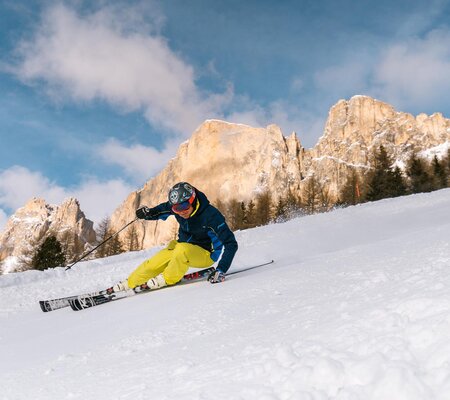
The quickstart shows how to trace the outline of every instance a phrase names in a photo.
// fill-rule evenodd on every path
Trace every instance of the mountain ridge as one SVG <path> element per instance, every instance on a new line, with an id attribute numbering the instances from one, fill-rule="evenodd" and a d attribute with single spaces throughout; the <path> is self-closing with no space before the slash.
<path id="1" fill-rule="evenodd" d="M 447 144 L 450 149 L 450 120 L 443 117 L 441 113 L 435 113 L 430 116 L 422 113 L 415 117 L 410 114 L 396 111 L 391 105 L 367 96 L 357 95 L 348 100 L 339 100 L 330 110 L 324 129 L 324 133 L 313 148 L 305 150 L 295 132 L 286 138 L 279 127 L 273 124 L 263 128 L 254 128 L 246 125 L 217 120 L 207 120 L 193 133 L 190 139 L 181 145 L 177 154 L 158 175 L 151 179 L 140 189 L 132 193 L 113 213 L 111 219 L 112 226 L 117 230 L 133 218 L 135 209 L 143 205 L 153 205 L 166 200 L 166 191 L 176 181 L 187 180 L 207 193 L 211 201 L 227 201 L 233 198 L 239 201 L 248 201 L 265 190 L 270 191 L 273 202 L 292 193 L 299 196 L 312 175 L 322 183 L 332 199 L 336 200 L 350 173 L 354 170 L 363 173 L 371 168 L 371 155 L 376 148 L 383 145 L 396 161 L 404 161 L 414 151 L 423 151 Z M 142 223 L 137 226 L 139 241 L 143 248 L 166 242 L 174 237 L 177 227 L 174 222 L 158 223 L 151 227 Z M 203 175 L 192 167 L 201 157 Z M 229 146 L 220 146 L 221 141 Z M 234 166 L 227 160 L 234 160 Z M 255 150 L 254 142 L 258 143 Z"/>
<path id="2" fill-rule="evenodd" d="M 290 193 L 299 196 L 312 175 L 322 184 L 332 199 L 336 199 L 348 176 L 354 170 L 362 174 L 371 169 L 371 153 L 382 144 L 397 164 L 402 165 L 412 152 L 441 154 L 450 148 L 450 121 L 439 112 L 428 115 L 421 113 L 417 115 L 396 111 L 392 105 L 364 95 L 357 95 L 347 100 L 341 99 L 330 108 L 322 136 L 318 140 L 315 146 L 309 149 L 304 148 L 295 131 L 286 137 L 277 125 L 273 124 L 263 127 L 257 127 L 215 119 L 207 119 L 195 130 L 189 139 L 181 144 L 176 154 L 158 174 L 146 182 L 143 187 L 130 193 L 111 215 L 111 228 L 116 231 L 135 218 L 135 210 L 142 205 L 152 206 L 166 200 L 167 189 L 177 181 L 188 181 L 206 193 L 212 202 L 226 202 L 232 199 L 247 202 L 266 190 L 270 192 L 274 202 Z M 140 248 L 163 244 L 176 236 L 176 222 L 170 220 L 163 223 L 158 221 L 151 225 L 140 222 L 134 224 Z M 5 231 L 0 237 L 0 262 L 9 255 L 18 254 L 10 244 L 5 245 Z M 15 218 L 14 214 L 7 223 L 12 224 Z M 76 231 L 76 223 L 72 222 L 73 230 Z"/>
<path id="3" fill-rule="evenodd" d="M 78 246 L 78 249 L 91 245 L 95 242 L 96 236 L 93 227 L 93 222 L 86 218 L 80 207 L 78 200 L 74 198 L 68 198 L 59 205 L 51 205 L 41 198 L 31 198 L 25 206 L 18 209 L 9 219 L 4 231 L 0 235 L 0 263 L 4 273 L 13 272 L 23 261 L 28 262 L 34 249 L 46 236 L 53 234 L 61 241 L 65 242 L 69 248 Z"/>

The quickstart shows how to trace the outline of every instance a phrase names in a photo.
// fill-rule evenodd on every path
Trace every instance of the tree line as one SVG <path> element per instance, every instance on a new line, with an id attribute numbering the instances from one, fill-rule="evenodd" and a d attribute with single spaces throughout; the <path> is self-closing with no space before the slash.
<path id="1" fill-rule="evenodd" d="M 440 161 L 436 155 L 430 161 L 417 155 L 417 153 L 412 153 L 403 169 L 393 163 L 392 159 L 388 154 L 384 147 L 380 146 L 373 154 L 373 168 L 365 174 L 360 174 L 354 170 L 349 175 L 340 193 L 339 204 L 344 205 L 354 205 L 360 203 L 401 196 L 411 194 L 429 192 L 445 188 L 450 186 L 450 148 L 445 156 Z"/>
<path id="2" fill-rule="evenodd" d="M 354 205 L 365 202 L 423 192 L 429 192 L 450 186 L 450 148 L 446 156 L 439 160 L 435 155 L 431 162 L 413 153 L 402 170 L 399 166 L 394 164 L 384 147 L 380 146 L 372 155 L 372 167 L 367 173 L 358 173 L 354 168 L 349 174 L 339 194 L 338 200 L 333 202 L 326 187 L 318 181 L 314 175 L 308 176 L 299 195 L 288 191 L 287 196 L 276 199 L 267 191 L 261 192 L 248 202 L 233 199 L 226 202 L 218 200 L 214 204 L 224 215 L 231 229 L 237 231 L 289 220 L 296 217 L 327 211 L 333 208 Z M 69 264 L 77 260 L 86 250 L 74 234 L 67 233 L 58 235 L 51 233 L 38 239 L 30 252 L 22 257 L 22 269 L 37 269 L 41 270 Z M 135 225 L 130 225 L 122 239 L 117 235 L 98 248 L 90 258 L 101 258 L 126 252 L 141 250 Z M 96 230 L 97 242 L 91 248 L 104 241 L 116 233 L 111 227 L 110 218 L 104 218 Z"/>

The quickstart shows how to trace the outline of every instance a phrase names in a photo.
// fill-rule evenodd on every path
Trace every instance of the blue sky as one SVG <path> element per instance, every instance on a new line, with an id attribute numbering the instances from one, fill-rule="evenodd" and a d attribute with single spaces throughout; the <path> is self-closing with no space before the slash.
<path id="1" fill-rule="evenodd" d="M 340 99 L 359 94 L 369 95 L 390 103 L 398 110 L 414 114 L 440 112 L 450 116 L 450 1 L 335 1 L 200 0 L 138 1 L 25 1 L 1 0 L 0 5 L 0 136 L 0 230 L 9 215 L 33 196 L 43 197 L 49 202 L 59 204 L 68 196 L 76 196 L 88 217 L 96 221 L 109 214 L 134 190 L 160 171 L 179 147 L 205 119 L 217 118 L 256 126 L 279 125 L 287 136 L 294 130 L 306 148 L 313 146 L 321 134 L 330 107 Z"/>

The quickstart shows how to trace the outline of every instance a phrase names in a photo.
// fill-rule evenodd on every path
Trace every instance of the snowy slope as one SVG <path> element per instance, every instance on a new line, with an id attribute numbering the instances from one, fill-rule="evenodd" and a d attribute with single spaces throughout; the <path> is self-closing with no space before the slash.
<path id="1" fill-rule="evenodd" d="M 60 269 L 42 272 L 33 271 L 0 277 L 0 399 L 84 399 L 259 399 L 348 399 L 412 400 L 450 399 L 450 189 L 433 193 L 381 201 L 237 233 L 240 248 L 232 269 L 275 258 L 276 264 L 232 276 L 224 284 L 212 285 L 202 282 L 166 289 L 76 313 L 68 309 L 45 313 L 40 312 L 38 300 L 104 288 L 124 277 L 157 249 L 133 253 L 79 264 L 70 271 Z"/>

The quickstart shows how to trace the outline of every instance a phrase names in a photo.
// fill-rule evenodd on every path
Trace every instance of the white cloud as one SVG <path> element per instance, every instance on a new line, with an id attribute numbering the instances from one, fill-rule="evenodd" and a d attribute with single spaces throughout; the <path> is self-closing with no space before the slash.
<path id="1" fill-rule="evenodd" d="M 23 81 L 44 88 L 51 96 L 62 101 L 94 102 L 100 100 L 114 106 L 121 112 L 135 111 L 142 112 L 152 125 L 177 133 L 177 139 L 188 137 L 202 121 L 212 118 L 221 118 L 254 126 L 265 126 L 271 123 L 279 124 L 286 135 L 296 130 L 305 146 L 313 146 L 323 127 L 323 116 L 318 117 L 284 101 L 276 101 L 266 107 L 262 107 L 246 96 L 237 96 L 231 83 L 222 93 L 205 93 L 196 85 L 197 71 L 178 54 L 171 49 L 166 39 L 159 34 L 164 18 L 159 12 L 150 22 L 143 22 L 149 16 L 141 17 L 136 6 L 119 7 L 102 6 L 95 12 L 82 14 L 73 8 L 61 3 L 47 9 L 32 36 L 20 44 L 15 72 Z M 130 145 L 111 138 L 103 148 L 93 148 L 95 156 L 100 156 L 101 161 L 121 166 L 127 175 L 140 182 L 157 173 L 176 152 L 175 140 L 172 135 L 173 141 L 167 141 L 162 152 L 140 144 Z M 301 91 L 305 84 L 300 76 L 293 78 L 293 91 Z M 212 61 L 206 67 L 210 76 L 220 79 Z M 50 191 L 68 193 L 72 191 L 46 183 Z M 28 191 L 33 196 L 39 192 Z"/>
<path id="2" fill-rule="evenodd" d="M 369 48 L 355 47 L 354 51 L 336 65 L 331 65 L 317 71 L 314 76 L 314 82 L 317 89 L 317 97 L 320 103 L 324 104 L 324 99 L 328 99 L 334 102 L 341 98 L 348 98 L 357 94 L 365 94 L 390 103 L 400 111 L 413 110 L 418 112 L 425 111 L 441 111 L 449 106 L 448 93 L 450 89 L 450 29 L 439 29 L 431 31 L 423 37 L 411 36 L 406 39 L 395 38 L 385 43 L 376 42 Z"/>
<path id="3" fill-rule="evenodd" d="M 68 188 L 64 188 L 52 182 L 40 173 L 31 171 L 21 166 L 14 166 L 6 170 L 0 171 L 0 223 L 4 218 L 2 214 L 3 210 L 9 209 L 14 211 L 20 207 L 24 206 L 27 201 L 34 197 L 41 197 L 51 204 L 61 204 L 66 198 L 73 197 L 77 198 L 80 202 L 81 209 L 86 215 L 86 217 L 98 223 L 104 216 L 111 215 L 114 210 L 126 197 L 133 189 L 133 188 L 120 179 L 102 182 L 95 178 L 88 177 L 76 187 Z"/>
<path id="4" fill-rule="evenodd" d="M 126 198 L 135 189 L 122 180 L 121 179 L 117 179 L 101 182 L 97 178 L 91 177 L 86 180 L 76 187 L 70 190 L 71 196 L 76 198 L 80 201 L 80 205 L 83 211 L 89 219 L 93 220 L 95 223 L 99 223 L 105 216 L 110 216 L 113 212 Z"/>
<path id="5" fill-rule="evenodd" d="M 158 151 L 154 148 L 144 146 L 139 144 L 128 146 L 111 137 L 105 144 L 98 148 L 96 154 L 106 163 L 118 165 L 123 168 L 128 175 L 136 182 L 144 182 L 158 173 L 170 159 L 175 156 L 179 143 L 171 142 L 166 143 L 166 148 L 162 151 Z"/>
<path id="6" fill-rule="evenodd" d="M 34 197 L 44 197 L 48 202 L 55 203 L 60 203 L 67 196 L 67 192 L 61 187 L 53 183 L 47 178 L 40 173 L 31 171 L 21 166 L 14 166 L 0 172 L 0 206 L 14 210 L 24 205 L 29 200 Z"/>
<path id="7" fill-rule="evenodd" d="M 271 103 L 264 109 L 246 98 L 241 98 L 242 106 L 242 111 L 237 111 L 227 116 L 230 121 L 236 122 L 258 127 L 264 127 L 270 124 L 275 124 L 279 126 L 285 136 L 289 135 L 295 130 L 303 146 L 307 147 L 311 147 L 315 145 L 319 136 L 321 136 L 325 122 L 324 116 L 318 116 L 301 108 L 294 104 L 283 100 L 276 101 Z"/>
<path id="8" fill-rule="evenodd" d="M 99 99 L 118 107 L 120 111 L 140 111 L 152 125 L 173 131 L 186 139 L 204 119 L 218 118 L 260 126 L 275 123 L 281 125 L 284 131 L 301 130 L 305 133 L 310 125 L 301 124 L 304 119 L 298 117 L 300 113 L 292 105 L 279 107 L 280 102 L 275 102 L 264 108 L 244 96 L 237 96 L 232 85 L 228 84 L 226 90 L 220 93 L 205 93 L 196 85 L 197 71 L 170 48 L 166 39 L 158 34 L 159 29 L 153 27 L 154 23 L 145 25 L 132 12 L 134 5 L 126 9 L 133 17 L 124 16 L 120 8 L 102 8 L 95 13 L 81 15 L 74 9 L 60 4 L 47 10 L 33 37 L 20 45 L 18 52 L 20 61 L 16 68 L 16 73 L 24 82 L 43 83 L 50 95 L 63 99 L 69 98 L 76 101 L 91 101 Z M 153 174 L 154 168 L 161 168 L 170 153 L 174 154 L 173 144 L 166 144 L 167 150 L 160 152 L 141 146 L 128 146 L 112 141 L 102 153 L 116 163 L 125 167 L 128 173 Z M 293 89 L 299 91 L 305 84 L 298 75 L 293 81 Z M 151 160 L 150 166 L 132 155 L 138 153 Z M 205 68 L 218 79 L 212 60 Z M 127 159 L 127 164 L 117 157 L 114 161 L 110 156 L 118 154 Z M 237 112 L 229 111 L 231 105 Z"/>
<path id="9" fill-rule="evenodd" d="M 1 234 L 1 233 L 5 227 L 8 219 L 8 217 L 6 213 L 3 209 L 0 208 L 0 236 Z"/>
<path id="10" fill-rule="evenodd" d="M 341 97 L 346 95 L 359 93 L 367 88 L 368 77 L 371 72 L 371 64 L 372 60 L 369 58 L 365 58 L 360 55 L 357 61 L 353 58 L 342 63 L 343 64 L 328 67 L 319 71 L 314 74 L 314 81 L 317 88 L 325 92 L 329 95 L 334 94 L 335 97 Z"/>
<path id="11" fill-rule="evenodd" d="M 93 14 L 81 16 L 71 9 L 61 4 L 47 10 L 35 35 L 31 40 L 22 42 L 19 50 L 20 62 L 15 71 L 23 81 L 35 82 L 44 82 L 52 94 L 62 97 L 66 96 L 79 101 L 103 100 L 126 111 L 141 111 L 152 124 L 181 133 L 190 133 L 201 122 L 212 115 L 216 115 L 229 99 L 229 93 L 211 95 L 200 91 L 195 82 L 195 70 L 170 49 L 166 40 L 153 31 L 137 28 L 129 23 L 130 18 L 125 19 L 120 9 L 102 9 Z"/>
<path id="12" fill-rule="evenodd" d="M 434 30 L 423 38 L 414 38 L 407 41 L 390 45 L 382 54 L 379 62 L 374 71 L 375 82 L 376 86 L 375 90 L 378 96 L 403 107 L 424 107 L 430 108 L 442 106 L 443 100 L 447 99 L 450 88 L 450 30 Z"/>

